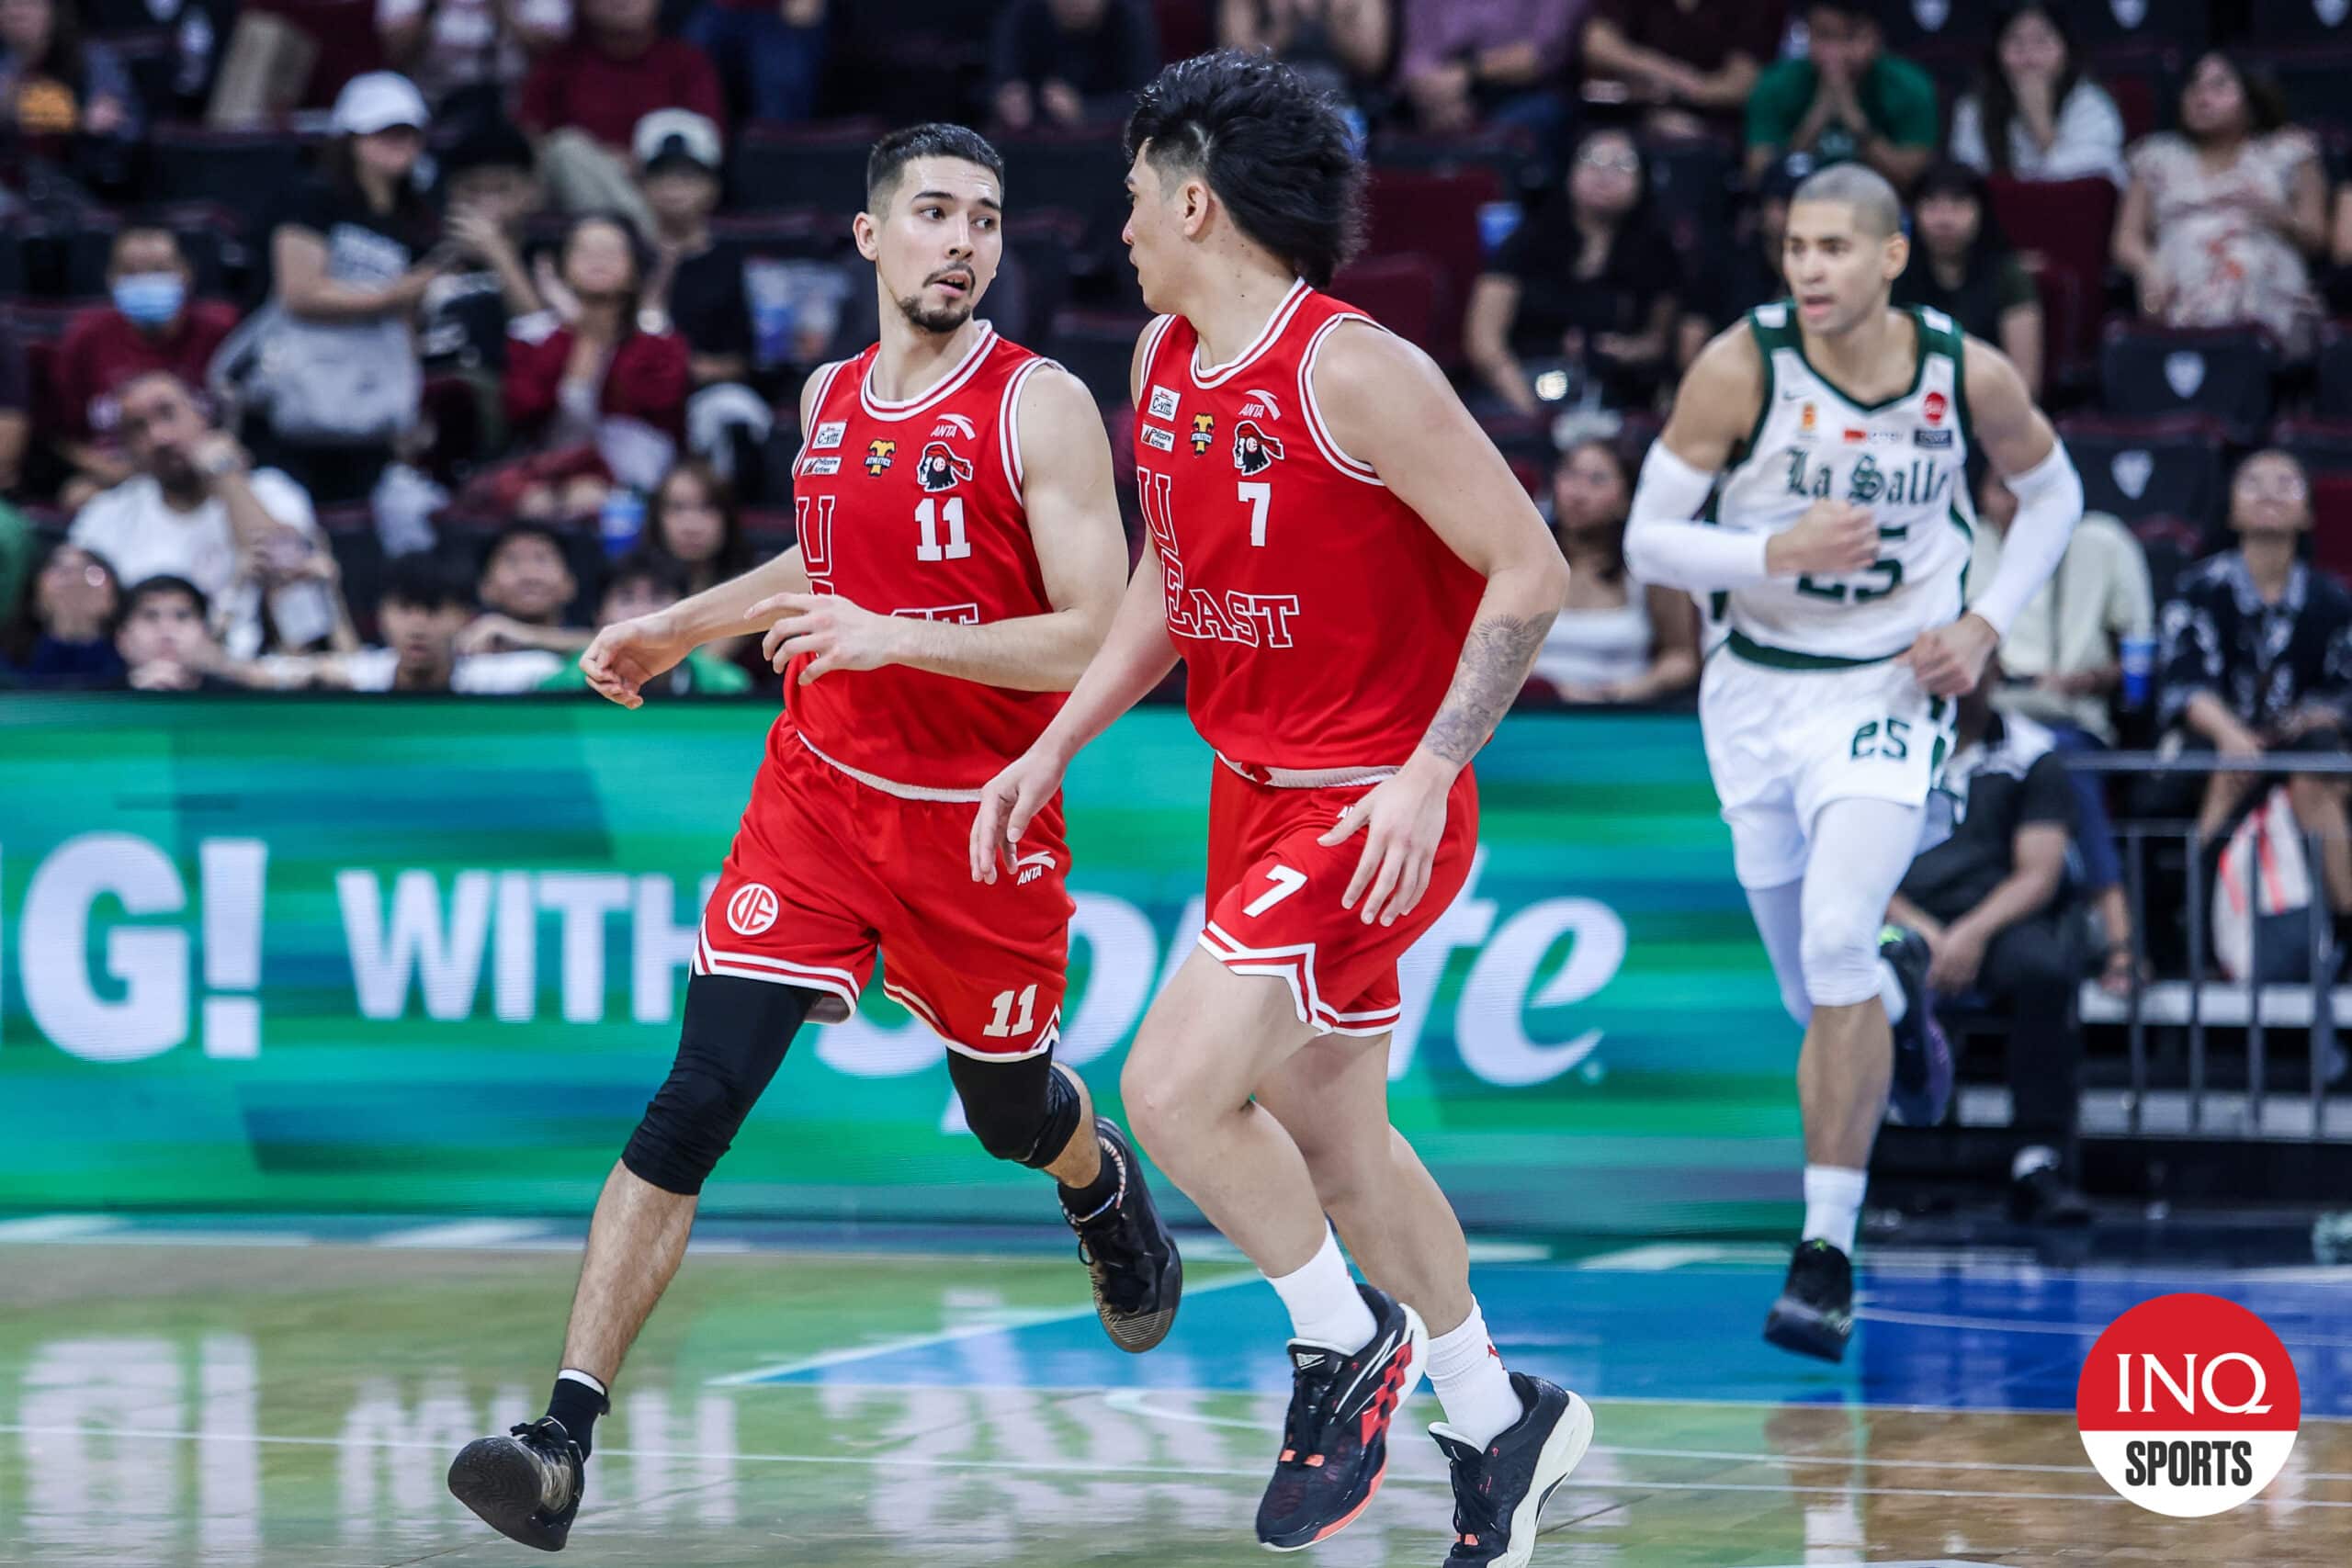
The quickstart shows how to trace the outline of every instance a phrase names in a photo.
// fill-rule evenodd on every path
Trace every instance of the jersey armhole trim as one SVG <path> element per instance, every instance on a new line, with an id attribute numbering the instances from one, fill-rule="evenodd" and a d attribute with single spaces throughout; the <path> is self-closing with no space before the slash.
<path id="1" fill-rule="evenodd" d="M 1021 452 L 1019 413 L 1021 394 L 1028 378 L 1040 368 L 1056 363 L 1042 357 L 1035 357 L 1020 367 L 1010 378 L 1001 398 L 998 424 L 998 439 L 1001 457 L 1016 504 L 1022 502 L 1023 491 L 1024 472 Z"/>
<path id="2" fill-rule="evenodd" d="M 1974 446 L 1972 419 L 1966 387 L 1966 333 L 1955 328 L 1951 335 L 1951 357 L 1953 365 L 1954 390 L 1953 394 L 1956 423 L 1963 450 L 1963 457 L 1973 452 Z"/>
<path id="3" fill-rule="evenodd" d="M 852 361 L 841 360 L 822 365 L 810 378 L 816 388 L 813 399 L 808 402 L 808 427 L 802 434 L 804 446 L 821 415 L 827 400 L 832 389 L 832 384 L 840 373 Z"/>
<path id="4" fill-rule="evenodd" d="M 1746 320 L 1761 361 L 1762 381 L 1759 405 L 1747 435 L 1725 472 L 1725 477 L 1746 465 L 1758 449 L 1772 409 L 1777 389 L 1772 333 L 1751 310 Z"/>
<path id="5" fill-rule="evenodd" d="M 1323 420 L 1312 383 L 1316 361 L 1325 339 L 1335 328 L 1351 321 L 1362 321 L 1382 332 L 1387 331 L 1368 316 L 1356 312 L 1334 314 L 1317 328 L 1302 355 L 1298 376 L 1298 386 L 1310 434 L 1318 452 L 1332 468 L 1350 478 L 1378 488 L 1387 488 L 1372 465 L 1349 455 L 1335 439 Z"/>
<path id="6" fill-rule="evenodd" d="M 1171 314 L 1163 314 L 1154 318 L 1146 327 L 1139 368 L 1136 374 L 1131 388 L 1131 402 L 1139 410 L 1148 406 L 1147 398 L 1158 358 L 1168 332 L 1177 319 Z"/>

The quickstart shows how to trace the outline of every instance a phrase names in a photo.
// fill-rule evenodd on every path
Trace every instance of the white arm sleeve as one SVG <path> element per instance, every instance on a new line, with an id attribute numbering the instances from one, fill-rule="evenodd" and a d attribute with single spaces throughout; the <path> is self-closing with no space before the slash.
<path id="1" fill-rule="evenodd" d="M 1713 592 L 1766 580 L 1765 552 L 1770 536 L 1760 532 L 1729 529 L 1691 521 L 1704 505 L 1715 478 L 1685 463 L 1660 441 L 1653 444 L 1642 468 L 1623 547 L 1630 574 L 1645 583 L 1694 592 Z"/>
<path id="2" fill-rule="evenodd" d="M 2062 441 L 2040 465 L 2004 480 L 2018 501 L 2018 511 L 2004 539 L 1994 580 L 1969 607 L 2005 638 L 2017 615 L 2054 572 L 2064 555 L 2084 507 L 2084 487 Z"/>

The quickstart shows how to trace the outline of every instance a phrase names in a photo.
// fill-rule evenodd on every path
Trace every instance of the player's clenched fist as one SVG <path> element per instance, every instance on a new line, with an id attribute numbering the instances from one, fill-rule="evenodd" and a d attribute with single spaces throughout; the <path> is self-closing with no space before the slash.
<path id="1" fill-rule="evenodd" d="M 1773 575 L 1842 575 L 1865 570 L 1878 558 L 1880 542 L 1874 515 L 1868 508 L 1849 502 L 1825 499 L 1815 502 L 1791 527 L 1773 536 L 1766 547 L 1767 568 Z"/>
<path id="2" fill-rule="evenodd" d="M 676 630 L 666 614 L 660 613 L 614 623 L 600 631 L 580 659 L 580 667 L 592 690 L 630 710 L 642 705 L 642 685 L 675 667 L 691 650 L 694 644 Z"/>

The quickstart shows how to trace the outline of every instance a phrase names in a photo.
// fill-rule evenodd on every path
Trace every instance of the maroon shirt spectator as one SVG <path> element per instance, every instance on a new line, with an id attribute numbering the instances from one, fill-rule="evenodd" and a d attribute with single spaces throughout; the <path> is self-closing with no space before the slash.
<path id="1" fill-rule="evenodd" d="M 595 387 L 594 410 L 601 415 L 637 419 L 676 438 L 684 434 L 684 406 L 691 386 L 688 346 L 676 333 L 631 331 L 612 346 L 600 380 L 575 378 L 579 385 Z M 564 384 L 576 358 L 584 362 L 592 355 L 577 325 L 555 326 L 542 336 L 525 336 L 521 322 L 510 343 L 503 388 L 508 420 L 526 435 L 548 426 L 564 404 Z"/>
<path id="2" fill-rule="evenodd" d="M 663 107 L 685 107 L 724 125 L 725 106 L 719 77 L 708 58 L 690 44 L 660 36 L 656 28 L 660 0 L 582 0 L 580 27 L 572 41 L 541 58 L 523 85 L 518 123 L 536 135 L 574 127 L 610 148 L 628 149 L 636 125 L 647 115 Z"/>
<path id="3" fill-rule="evenodd" d="M 67 460 L 99 488 L 109 488 L 131 477 L 132 467 L 116 434 L 118 391 L 138 375 L 168 370 L 191 386 L 202 386 L 214 352 L 237 323 L 237 311 L 225 303 L 187 299 L 192 274 L 174 233 L 167 228 L 133 223 L 121 228 L 114 242 L 107 278 L 114 301 L 89 307 L 71 318 L 52 365 L 51 432 Z"/>
<path id="4" fill-rule="evenodd" d="M 1398 76 L 1424 130 L 1442 133 L 1464 131 L 1483 116 L 1498 123 L 1523 125 L 1532 131 L 1553 128 L 1564 116 L 1564 108 L 1548 112 L 1524 101 L 1548 88 L 1573 50 L 1587 0 L 1404 0 L 1400 10 L 1404 44 Z"/>

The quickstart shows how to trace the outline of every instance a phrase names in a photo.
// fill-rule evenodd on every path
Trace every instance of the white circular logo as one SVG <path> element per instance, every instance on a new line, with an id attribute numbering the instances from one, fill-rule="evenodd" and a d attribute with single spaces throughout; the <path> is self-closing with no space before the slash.
<path id="1" fill-rule="evenodd" d="M 763 934 L 775 924 L 779 911 L 779 900 L 771 888 L 761 884 L 747 884 L 737 890 L 730 897 L 726 908 L 726 917 L 730 927 L 740 934 L 749 937 Z"/>
<path id="2" fill-rule="evenodd" d="M 2233 1303 L 2203 1293 L 2174 1293 L 2147 1301 L 2123 1314 L 2097 1339 L 2078 1380 L 2077 1421 L 2085 1449 L 2101 1475 L 2125 1498 L 2156 1513 L 2184 1518 L 2211 1517 L 2241 1506 L 2267 1487 L 2287 1463 L 2301 1421 L 2300 1388 L 2295 1368 L 2277 1335 L 2256 1314 Z"/>

